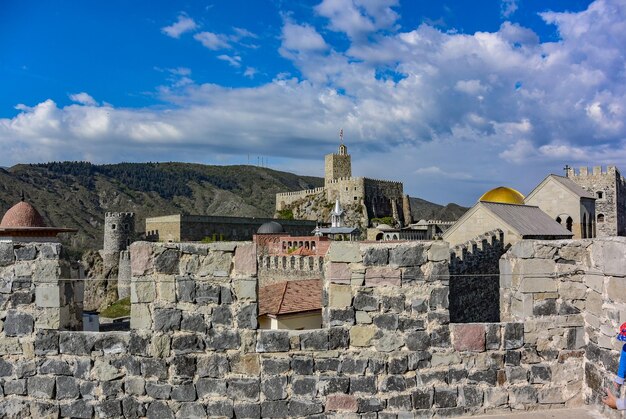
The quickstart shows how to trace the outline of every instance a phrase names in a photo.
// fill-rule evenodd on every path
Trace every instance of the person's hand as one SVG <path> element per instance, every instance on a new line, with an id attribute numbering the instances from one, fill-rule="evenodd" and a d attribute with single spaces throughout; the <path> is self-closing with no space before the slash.
<path id="1" fill-rule="evenodd" d="M 613 409 L 617 409 L 616 400 L 616 398 L 610 390 L 609 388 L 605 388 L 606 395 L 602 398 L 602 402 L 608 406 Z"/>
<path id="2" fill-rule="evenodd" d="M 619 395 L 619 392 L 621 384 L 618 383 L 614 381 L 613 383 L 614 385 L 615 390 Z"/>

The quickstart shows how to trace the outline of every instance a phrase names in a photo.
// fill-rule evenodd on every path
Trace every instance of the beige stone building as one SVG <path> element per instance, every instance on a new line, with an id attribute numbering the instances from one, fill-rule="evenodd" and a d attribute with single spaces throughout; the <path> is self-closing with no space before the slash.
<path id="1" fill-rule="evenodd" d="M 524 201 L 527 205 L 537 206 L 557 222 L 573 233 L 573 238 L 591 238 L 596 236 L 596 228 L 595 199 L 594 195 L 584 189 L 569 178 L 551 174 L 546 177 L 537 187 L 527 195 Z"/>
<path id="2" fill-rule="evenodd" d="M 524 205 L 524 196 L 511 188 L 499 187 L 488 192 L 450 228 L 443 235 L 443 239 L 454 246 L 470 241 L 486 232 L 498 229 L 502 230 L 504 234 L 503 242 L 505 247 L 513 244 L 523 239 L 566 239 L 571 238 L 573 234 L 536 206 Z"/>

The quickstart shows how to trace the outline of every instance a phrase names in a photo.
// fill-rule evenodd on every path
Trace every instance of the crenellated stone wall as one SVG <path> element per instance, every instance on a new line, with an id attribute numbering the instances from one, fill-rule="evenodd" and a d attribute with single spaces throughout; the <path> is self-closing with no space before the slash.
<path id="1" fill-rule="evenodd" d="M 450 249 L 450 313 L 451 321 L 460 323 L 481 322 L 498 322 L 500 318 L 500 285 L 499 260 L 506 250 L 504 243 L 504 235 L 502 230 L 497 229 L 483 234 L 468 242 L 454 247 Z"/>
<path id="2" fill-rule="evenodd" d="M 495 323 L 452 324 L 449 311 L 449 248 L 445 242 L 367 243 L 333 242 L 324 260 L 323 329 L 299 331 L 257 330 L 257 259 L 253 243 L 218 243 L 206 244 L 137 242 L 131 245 L 131 332 L 90 333 L 49 330 L 36 324 L 18 336 L 12 336 L 6 311 L 0 312 L 0 382 L 4 396 L 0 401 L 0 417 L 138 417 L 159 418 L 220 416 L 229 417 L 290 417 L 324 415 L 332 417 L 412 417 L 449 416 L 573 406 L 582 404 L 583 372 L 584 351 L 578 336 L 581 314 L 561 315 L 557 318 L 527 317 Z M 19 305 L 22 312 L 36 309 L 33 301 Z M 9 268 L 17 264 L 16 257 L 5 263 Z"/>

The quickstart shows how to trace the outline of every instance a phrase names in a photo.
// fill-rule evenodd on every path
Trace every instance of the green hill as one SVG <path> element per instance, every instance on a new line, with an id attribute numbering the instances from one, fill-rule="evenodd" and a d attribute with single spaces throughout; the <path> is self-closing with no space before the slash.
<path id="1" fill-rule="evenodd" d="M 85 162 L 54 162 L 44 164 L 30 165 L 22 164 L 0 170 L 0 215 L 20 200 L 21 191 L 41 213 L 48 225 L 77 228 L 80 232 L 63 238 L 74 250 L 102 249 L 102 228 L 105 212 L 131 211 L 136 213 L 136 230 L 141 234 L 145 228 L 145 218 L 178 213 L 212 215 L 273 217 L 275 207 L 275 194 L 279 192 L 295 191 L 323 186 L 323 178 L 302 176 L 249 165 L 231 166 L 213 166 L 185 163 L 125 163 L 105 165 L 96 165 Z M 413 216 L 417 220 L 422 218 L 451 220 L 457 218 L 467 209 L 453 204 L 442 206 L 416 198 L 411 198 Z"/>

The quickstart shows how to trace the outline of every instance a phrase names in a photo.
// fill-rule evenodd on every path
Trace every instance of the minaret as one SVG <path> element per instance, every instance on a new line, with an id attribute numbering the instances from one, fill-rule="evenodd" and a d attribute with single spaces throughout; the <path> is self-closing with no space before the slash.
<path id="1" fill-rule="evenodd" d="M 343 129 L 341 129 L 339 134 L 340 138 L 340 146 L 337 154 L 329 154 L 325 156 L 325 183 L 327 184 L 331 181 L 338 179 L 351 177 L 351 158 L 347 151 L 347 148 L 343 142 Z"/>

